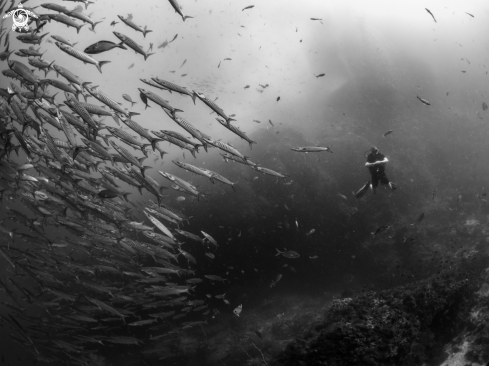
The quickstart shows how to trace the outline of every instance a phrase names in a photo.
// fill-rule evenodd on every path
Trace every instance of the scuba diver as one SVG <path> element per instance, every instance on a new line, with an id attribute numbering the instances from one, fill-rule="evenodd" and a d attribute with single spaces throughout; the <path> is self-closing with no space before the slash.
<path id="1" fill-rule="evenodd" d="M 361 198 L 365 194 L 369 187 L 370 187 L 375 195 L 376 189 L 380 180 L 380 183 L 384 185 L 388 185 L 390 189 L 394 191 L 397 187 L 395 183 L 390 182 L 385 173 L 385 165 L 389 160 L 381 153 L 377 147 L 373 146 L 369 151 L 371 152 L 367 155 L 366 154 L 367 161 L 365 165 L 368 168 L 371 175 L 371 182 L 367 182 L 355 195 L 357 198 Z"/>

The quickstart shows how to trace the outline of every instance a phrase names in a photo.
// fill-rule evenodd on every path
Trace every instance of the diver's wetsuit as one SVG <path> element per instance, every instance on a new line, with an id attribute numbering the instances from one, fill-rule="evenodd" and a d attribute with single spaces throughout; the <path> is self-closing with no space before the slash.
<path id="1" fill-rule="evenodd" d="M 373 166 L 368 167 L 372 178 L 371 183 L 373 188 L 377 187 L 380 179 L 381 184 L 385 185 L 389 184 L 389 180 L 385 173 L 385 164 L 378 164 Z M 373 163 L 377 161 L 382 161 L 386 157 L 378 151 L 376 153 L 370 152 L 367 158 L 367 163 Z"/>

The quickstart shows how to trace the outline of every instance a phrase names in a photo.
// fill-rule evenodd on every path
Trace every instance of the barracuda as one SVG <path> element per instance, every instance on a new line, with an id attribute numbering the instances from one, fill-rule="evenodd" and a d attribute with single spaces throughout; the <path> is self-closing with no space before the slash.
<path id="1" fill-rule="evenodd" d="M 97 61 L 88 55 L 81 51 L 60 42 L 56 42 L 55 44 L 64 52 L 80 60 L 85 63 L 89 63 L 95 65 L 99 71 L 101 74 L 102 72 L 101 67 L 106 64 L 112 62 L 110 61 Z"/>

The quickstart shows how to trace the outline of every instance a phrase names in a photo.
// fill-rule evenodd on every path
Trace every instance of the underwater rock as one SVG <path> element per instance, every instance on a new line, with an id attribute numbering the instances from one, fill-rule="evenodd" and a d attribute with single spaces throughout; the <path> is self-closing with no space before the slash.
<path id="1" fill-rule="evenodd" d="M 325 315 L 324 319 L 287 346 L 286 350 L 270 364 L 274 366 L 306 366 L 319 365 L 338 366 L 393 365 L 400 366 L 420 365 L 424 362 L 442 362 L 449 355 L 443 351 L 443 345 L 451 340 L 466 324 L 471 302 L 482 281 L 481 274 L 487 260 L 478 254 L 471 253 L 469 258 L 464 259 L 450 270 L 446 270 L 440 274 L 415 283 L 379 292 L 369 292 L 354 298 L 345 298 L 335 300 Z"/>

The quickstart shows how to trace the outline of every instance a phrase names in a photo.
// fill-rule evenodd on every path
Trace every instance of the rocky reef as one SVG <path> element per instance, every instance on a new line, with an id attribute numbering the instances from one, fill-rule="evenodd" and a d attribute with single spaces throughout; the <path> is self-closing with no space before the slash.
<path id="1" fill-rule="evenodd" d="M 473 337 L 465 358 L 470 357 L 474 360 L 487 362 L 489 358 L 489 328 L 483 320 L 474 318 L 474 308 L 486 307 L 478 317 L 486 319 L 489 314 L 487 308 L 489 301 L 480 301 L 480 288 L 484 281 L 484 270 L 487 264 L 487 258 L 474 251 L 463 256 L 457 263 L 438 274 L 424 280 L 378 292 L 367 292 L 353 298 L 336 299 L 326 313 L 324 319 L 315 324 L 292 342 L 269 364 L 276 366 L 297 366 L 326 365 L 331 366 L 376 365 L 439 365 L 450 357 L 450 352 L 446 350 L 446 344 L 462 334 Z"/>

